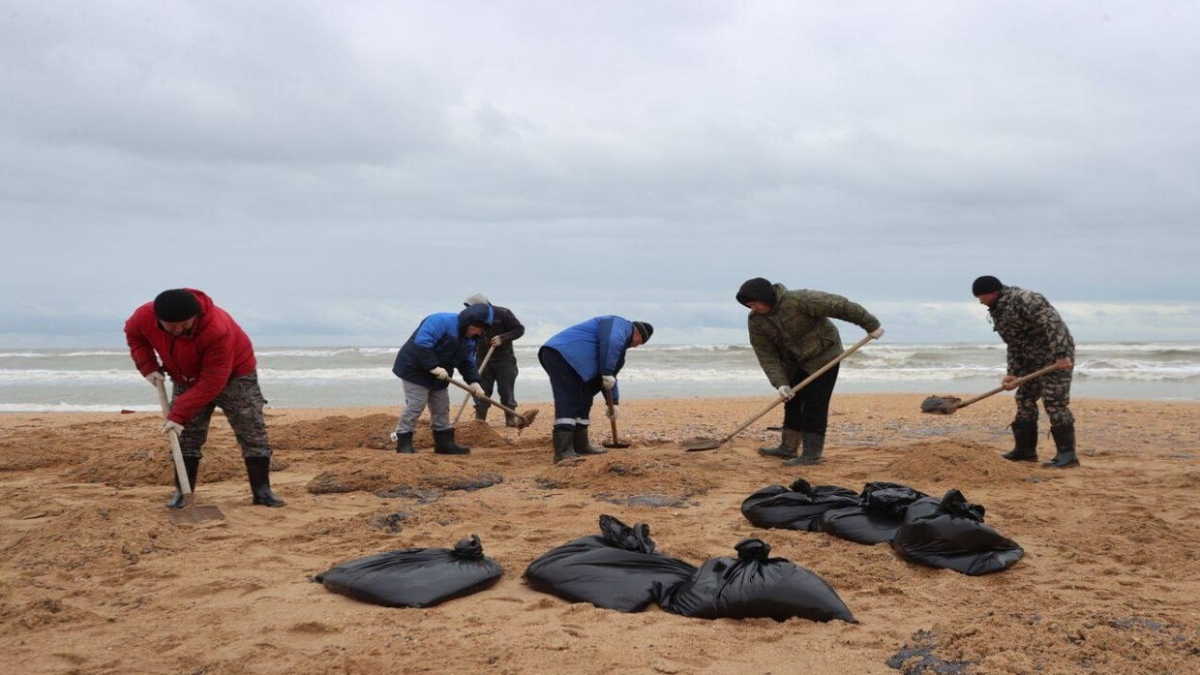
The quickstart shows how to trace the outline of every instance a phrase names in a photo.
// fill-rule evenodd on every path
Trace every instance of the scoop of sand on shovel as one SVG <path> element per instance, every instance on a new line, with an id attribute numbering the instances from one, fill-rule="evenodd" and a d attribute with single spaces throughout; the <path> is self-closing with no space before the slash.
<path id="1" fill-rule="evenodd" d="M 704 451 L 719 448 L 746 428 L 785 400 L 777 395 L 771 404 L 745 422 L 731 433 L 718 440 L 706 439 L 697 439 L 683 443 L 682 447 L 688 452 Z M 812 374 L 804 380 L 790 389 L 793 395 L 866 344 L 874 338 L 868 335 Z"/>
<path id="2" fill-rule="evenodd" d="M 518 422 L 517 426 L 518 434 L 525 428 L 531 425 L 538 414 L 538 410 L 534 409 L 524 413 L 519 413 L 515 410 L 485 396 L 476 396 L 467 384 L 451 378 L 446 380 L 451 384 L 466 391 L 480 400 L 485 401 L 501 410 L 518 418 Z"/>
<path id="3" fill-rule="evenodd" d="M 180 508 L 170 509 L 169 518 L 175 524 L 186 524 L 195 523 L 211 520 L 222 520 L 226 517 L 216 505 L 198 505 L 193 503 L 194 495 L 186 471 L 177 433 L 172 429 L 168 434 L 172 457 L 182 498 Z M 156 383 L 163 416 L 165 420 L 169 414 L 170 406 L 165 388 L 164 381 L 160 379 Z"/>
<path id="4" fill-rule="evenodd" d="M 1000 386 L 965 401 L 953 396 L 929 396 L 921 404 L 922 413 L 941 414 L 952 414 L 956 411 L 1005 390 L 1005 386 Z M 1025 382 L 1047 374 L 1058 369 L 1056 363 L 1021 377 L 1011 383 L 1010 388 L 1014 388 Z"/>

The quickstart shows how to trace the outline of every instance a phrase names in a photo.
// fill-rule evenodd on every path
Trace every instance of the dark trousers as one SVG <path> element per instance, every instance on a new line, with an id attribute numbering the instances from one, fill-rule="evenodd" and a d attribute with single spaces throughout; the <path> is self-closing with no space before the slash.
<path id="1" fill-rule="evenodd" d="M 824 434 L 827 428 L 830 402 L 840 368 L 840 363 L 824 373 L 802 389 L 798 393 L 785 403 L 784 427 L 795 431 Z M 808 377 L 810 373 L 802 371 L 793 374 L 789 381 L 790 386 L 795 386 Z"/>
<path id="2" fill-rule="evenodd" d="M 510 408 L 517 408 L 517 402 L 515 396 L 515 383 L 518 373 L 518 365 L 515 359 L 511 361 L 489 361 L 486 367 L 480 373 L 480 383 L 486 395 L 491 399 L 494 389 L 498 389 L 500 403 Z M 478 410 L 486 410 L 492 405 L 488 402 L 475 398 L 474 407 Z"/>
<path id="3" fill-rule="evenodd" d="M 590 412 L 595 395 L 602 389 L 600 377 L 585 381 L 556 349 L 542 346 L 538 353 L 538 358 L 550 381 L 554 402 L 554 427 L 557 431 L 574 429 L 577 423 L 586 424 L 590 422 Z"/>
<path id="4" fill-rule="evenodd" d="M 211 419 L 216 407 L 221 407 L 240 446 L 244 458 L 271 457 L 272 453 L 268 440 L 263 408 L 267 402 L 260 389 L 256 371 L 243 376 L 231 378 L 217 397 L 186 423 L 179 439 L 182 455 L 186 457 L 202 457 L 201 449 L 207 439 Z M 188 385 L 173 381 L 173 400 L 189 389 Z"/>

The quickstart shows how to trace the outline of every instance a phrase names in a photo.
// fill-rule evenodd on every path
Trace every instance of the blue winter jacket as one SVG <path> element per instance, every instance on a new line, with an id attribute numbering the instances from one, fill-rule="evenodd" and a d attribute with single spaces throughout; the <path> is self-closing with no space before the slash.
<path id="1" fill-rule="evenodd" d="M 491 327 L 494 314 L 490 305 L 481 303 L 469 306 L 457 315 L 452 313 L 438 313 L 427 316 L 399 350 L 392 371 L 398 378 L 432 389 L 446 389 L 449 383 L 438 379 L 428 372 L 436 367 L 445 368 L 452 378 L 456 367 L 468 384 L 477 382 L 479 378 L 475 360 L 475 338 L 465 337 L 468 326 L 471 322 Z"/>
<path id="2" fill-rule="evenodd" d="M 616 376 L 623 366 L 626 352 L 630 345 L 634 329 L 632 322 L 618 316 L 608 315 L 593 318 L 565 329 L 547 340 L 545 346 L 557 350 L 585 382 L 604 375 Z M 614 404 L 620 401 L 618 388 L 614 387 L 612 394 Z"/>

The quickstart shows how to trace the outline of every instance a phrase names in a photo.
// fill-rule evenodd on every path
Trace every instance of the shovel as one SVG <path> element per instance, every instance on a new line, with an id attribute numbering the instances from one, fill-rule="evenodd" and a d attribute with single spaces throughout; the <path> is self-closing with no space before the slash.
<path id="1" fill-rule="evenodd" d="M 604 390 L 604 397 L 608 408 L 611 427 L 612 438 L 610 442 L 603 443 L 603 447 L 617 449 L 630 447 L 632 443 L 626 442 L 622 442 L 618 440 L 617 425 L 615 418 L 611 417 L 614 407 L 611 396 L 610 390 Z"/>
<path id="2" fill-rule="evenodd" d="M 173 429 L 167 433 L 171 449 L 172 457 L 182 496 L 182 504 L 180 508 L 174 509 L 169 509 L 169 517 L 175 525 L 197 523 L 209 520 L 223 520 L 225 516 L 216 505 L 197 505 L 193 503 L 194 497 L 185 467 L 177 433 Z M 159 399 L 164 419 L 168 416 L 170 408 L 164 382 L 160 380 L 157 384 Z"/>
<path id="3" fill-rule="evenodd" d="M 688 452 L 712 450 L 722 446 L 754 422 L 785 400 L 776 395 L 775 401 L 749 419 L 727 436 L 717 440 L 709 440 L 701 439 L 683 444 L 683 448 Z M 804 380 L 790 389 L 794 395 L 817 378 L 849 356 L 874 338 L 868 335 L 823 366 Z"/>
<path id="4" fill-rule="evenodd" d="M 921 411 L 925 413 L 940 414 L 952 414 L 956 411 L 1005 390 L 1005 386 L 1000 386 L 965 401 L 953 396 L 940 397 L 936 396 L 929 396 L 921 403 Z M 1013 382 L 1010 388 L 1014 388 L 1019 385 L 1030 380 L 1040 377 L 1058 369 L 1058 365 L 1054 364 L 1019 378 Z"/>
<path id="5" fill-rule="evenodd" d="M 519 413 L 515 410 L 485 396 L 476 396 L 481 400 L 486 401 L 501 410 L 517 417 L 519 421 L 517 426 L 518 432 L 531 425 L 539 410 L 534 409 L 524 413 Z M 471 395 L 474 396 L 467 384 L 451 378 L 446 381 L 466 391 Z"/>
<path id="6" fill-rule="evenodd" d="M 458 421 L 462 415 L 467 405 L 471 398 L 469 392 L 464 398 L 456 415 L 453 421 L 453 424 L 457 425 Z M 480 365 L 477 371 L 481 374 L 486 367 L 496 347 L 495 345 L 491 345 Z"/>

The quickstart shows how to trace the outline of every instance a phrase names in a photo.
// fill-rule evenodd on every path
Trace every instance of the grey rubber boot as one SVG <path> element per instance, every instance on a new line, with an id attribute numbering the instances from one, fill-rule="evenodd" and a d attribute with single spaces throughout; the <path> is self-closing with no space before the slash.
<path id="1" fill-rule="evenodd" d="M 804 432 L 802 435 L 803 450 L 800 456 L 783 462 L 785 466 L 803 466 L 820 464 L 822 461 L 822 456 L 825 439 L 825 434 L 809 432 Z"/>
<path id="2" fill-rule="evenodd" d="M 183 456 L 183 461 L 185 470 L 192 492 L 195 493 L 198 472 L 198 468 L 201 457 Z M 174 496 L 165 504 L 169 508 L 182 508 L 183 504 L 183 496 L 177 473 L 175 473 L 175 482 L 176 490 Z"/>
<path id="3" fill-rule="evenodd" d="M 270 457 L 249 457 L 244 459 L 253 496 L 253 504 L 271 507 L 282 507 L 287 503 L 273 493 L 269 480 L 270 466 Z"/>
<path id="4" fill-rule="evenodd" d="M 1015 444 L 1014 449 L 1002 455 L 1004 459 L 1011 461 L 1023 461 L 1036 462 L 1038 458 L 1036 450 L 1038 442 L 1038 426 L 1036 421 L 1014 421 L 1011 426 Z"/>
<path id="5" fill-rule="evenodd" d="M 1063 468 L 1076 467 L 1080 465 L 1076 452 L 1076 445 L 1074 423 L 1070 424 L 1051 427 L 1051 433 L 1056 445 L 1056 454 L 1053 459 L 1041 465 L 1046 468 Z"/>
<path id="6" fill-rule="evenodd" d="M 554 452 L 553 459 L 554 463 L 558 463 L 564 460 L 579 458 L 573 449 L 574 441 L 574 430 L 554 430 L 553 435 L 553 442 Z"/>
<path id="7" fill-rule="evenodd" d="M 414 432 L 408 432 L 406 433 L 397 433 L 393 434 L 396 442 L 396 453 L 403 454 L 414 454 L 416 451 L 413 445 L 413 440 Z"/>
<path id="8" fill-rule="evenodd" d="M 433 435 L 435 447 L 434 454 L 453 455 L 465 455 L 470 453 L 470 449 L 455 443 L 455 430 L 452 428 L 438 431 L 433 431 Z"/>
<path id="9" fill-rule="evenodd" d="M 758 453 L 763 456 L 768 457 L 787 459 L 797 458 L 797 449 L 800 445 L 802 434 L 801 432 L 785 428 L 782 430 L 781 444 L 777 447 L 768 446 L 759 448 Z"/>
<path id="10" fill-rule="evenodd" d="M 600 446 L 591 445 L 588 438 L 589 432 L 589 425 L 581 425 L 577 424 L 573 433 L 573 448 L 575 453 L 582 456 L 589 455 L 601 455 L 607 453 L 607 449 Z"/>

